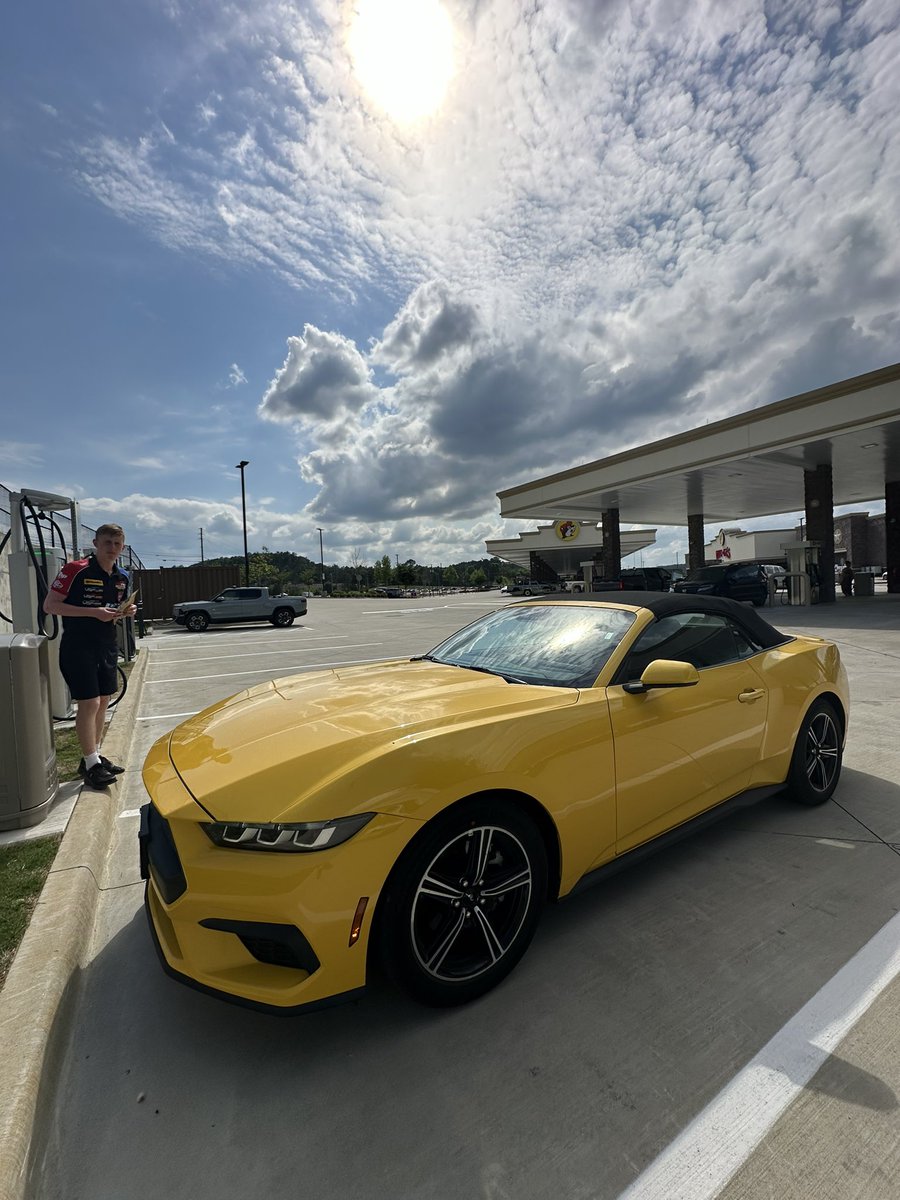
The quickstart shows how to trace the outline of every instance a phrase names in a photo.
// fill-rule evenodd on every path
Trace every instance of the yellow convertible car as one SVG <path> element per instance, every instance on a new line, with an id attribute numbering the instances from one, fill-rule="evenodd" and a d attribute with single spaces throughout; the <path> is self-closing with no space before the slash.
<path id="1" fill-rule="evenodd" d="M 555 900 L 738 802 L 786 789 L 802 805 L 826 802 L 838 782 L 848 718 L 848 684 L 836 645 L 816 638 L 785 636 L 746 605 L 701 595 L 606 593 L 536 598 L 491 612 L 417 658 L 301 674 L 256 686 L 193 717 L 155 743 L 144 766 L 150 801 L 142 810 L 140 848 L 150 926 L 163 966 L 172 977 L 219 996 L 275 1012 L 307 1008 L 360 992 L 376 955 L 397 982 L 424 1003 L 453 1006 L 481 995 L 504 978 L 524 954 L 547 899 Z"/>

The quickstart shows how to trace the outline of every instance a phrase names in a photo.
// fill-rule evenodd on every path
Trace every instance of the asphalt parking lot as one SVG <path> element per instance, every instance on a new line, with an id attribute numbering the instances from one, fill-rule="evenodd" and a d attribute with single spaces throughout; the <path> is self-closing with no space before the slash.
<path id="1" fill-rule="evenodd" d="M 259 626 L 214 628 L 201 635 L 163 626 L 141 644 L 148 657 L 128 767 L 113 801 L 120 809 L 89 965 L 82 973 L 71 1044 L 55 1090 L 38 1194 L 51 1200 L 125 1200 L 159 1196 L 224 1197 L 289 1196 L 456 1200 L 606 1200 L 624 1193 L 645 1197 L 895 1197 L 898 1165 L 897 1060 L 891 1014 L 900 1011 L 896 982 L 887 986 L 808 1080 L 793 1066 L 792 1020 L 838 1022 L 877 969 L 861 954 L 900 911 L 900 750 L 896 737 L 900 690 L 900 596 L 767 614 L 778 627 L 822 633 L 840 642 L 854 700 L 843 778 L 834 799 L 820 809 L 800 810 L 774 797 L 547 911 L 532 948 L 508 981 L 474 1005 L 450 1012 L 421 1009 L 378 979 L 358 1003 L 285 1020 L 245 1011 L 179 987 L 161 973 L 145 926 L 136 850 L 137 808 L 145 801 L 139 770 L 150 744 L 188 714 L 266 678 L 322 666 L 422 653 L 451 631 L 507 600 L 491 592 L 438 599 L 311 602 L 308 616 L 285 631 Z M 777 1051 L 768 1067 L 793 1086 L 783 1116 L 758 1140 L 739 1136 L 772 1101 L 764 1087 L 741 1090 L 749 1069 Z M 730 1095 L 736 1160 L 723 1176 L 724 1129 L 703 1117 Z M 844 993 L 831 1005 L 834 978 L 844 979 Z M 819 1031 L 804 1027 L 799 1040 L 811 1046 Z"/>

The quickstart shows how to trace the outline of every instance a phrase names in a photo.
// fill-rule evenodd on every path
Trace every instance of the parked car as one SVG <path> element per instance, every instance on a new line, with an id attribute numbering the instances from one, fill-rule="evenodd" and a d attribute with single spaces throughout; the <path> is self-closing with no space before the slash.
<path id="1" fill-rule="evenodd" d="M 675 582 L 674 593 L 694 595 L 700 594 L 720 596 L 740 601 L 748 601 L 758 607 L 764 605 L 769 597 L 767 575 L 757 563 L 734 563 L 725 565 L 706 566 L 691 570 L 683 581 Z"/>
<path id="2" fill-rule="evenodd" d="M 592 583 L 592 591 L 617 591 L 626 590 L 669 591 L 671 587 L 671 574 L 663 568 L 654 567 L 630 568 L 623 569 L 619 577 L 611 580 L 607 579 L 594 579 Z"/>
<path id="3" fill-rule="evenodd" d="M 211 600 L 178 603 L 173 608 L 173 619 L 194 633 L 206 630 L 210 624 L 267 621 L 278 627 L 289 627 L 297 617 L 307 615 L 307 600 L 302 596 L 270 595 L 268 587 L 236 587 L 226 589 Z"/>
<path id="4" fill-rule="evenodd" d="M 496 986 L 524 954 L 546 901 L 566 896 L 579 883 L 643 854 L 651 840 L 677 836 L 732 798 L 765 797 L 786 788 L 801 805 L 820 805 L 833 794 L 840 775 L 849 699 L 846 673 L 834 643 L 780 633 L 750 608 L 713 596 L 644 592 L 598 598 L 566 596 L 538 597 L 494 609 L 423 656 L 268 680 L 185 721 L 154 744 L 143 769 L 150 802 L 141 809 L 141 869 L 151 927 L 164 969 L 174 978 L 231 1000 L 279 1012 L 360 993 L 373 961 L 381 960 L 397 982 L 424 1003 L 455 1006 Z"/>
<path id="5" fill-rule="evenodd" d="M 774 580 L 774 584 L 775 590 L 784 590 L 786 587 L 786 570 L 783 566 L 776 564 L 763 563 L 759 564 L 760 568 L 765 574 L 768 582 Z"/>
<path id="6" fill-rule="evenodd" d="M 549 583 L 528 579 L 516 581 L 508 585 L 507 594 L 527 596 L 547 594 L 563 590 L 559 583 Z"/>
<path id="7" fill-rule="evenodd" d="M 403 588 L 393 587 L 377 587 L 371 590 L 373 596 L 384 598 L 403 598 L 405 594 Z"/>

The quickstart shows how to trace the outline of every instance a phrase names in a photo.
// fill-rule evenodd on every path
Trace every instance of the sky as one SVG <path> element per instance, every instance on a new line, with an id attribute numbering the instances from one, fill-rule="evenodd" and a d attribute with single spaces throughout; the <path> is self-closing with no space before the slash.
<path id="1" fill-rule="evenodd" d="M 885 365 L 900 359 L 900 10 L 894 0 L 294 0 L 35 1 L 8 10 L 0 54 L 0 157 L 5 215 L 0 225 L 0 483 L 77 497 L 85 524 L 119 521 L 146 566 L 182 564 L 211 556 L 243 553 L 240 472 L 245 467 L 248 544 L 318 557 L 321 528 L 326 562 L 374 561 L 384 554 L 429 565 L 485 556 L 484 541 L 534 526 L 500 519 L 496 491 Z M 683 558 L 687 530 L 662 526 L 645 562 Z"/>

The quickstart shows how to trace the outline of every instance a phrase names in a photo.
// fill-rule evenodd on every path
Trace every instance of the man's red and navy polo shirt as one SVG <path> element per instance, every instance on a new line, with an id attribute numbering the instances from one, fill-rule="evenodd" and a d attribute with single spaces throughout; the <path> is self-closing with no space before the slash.
<path id="1" fill-rule="evenodd" d="M 114 565 L 109 575 L 100 566 L 92 553 L 88 558 L 70 561 L 64 565 L 51 586 L 53 592 L 66 603 L 77 607 L 92 608 L 116 606 L 126 597 L 129 581 L 126 572 Z M 104 622 L 96 620 L 63 616 L 63 631 L 66 636 L 100 642 L 113 642 L 117 639 L 115 622 Z"/>

